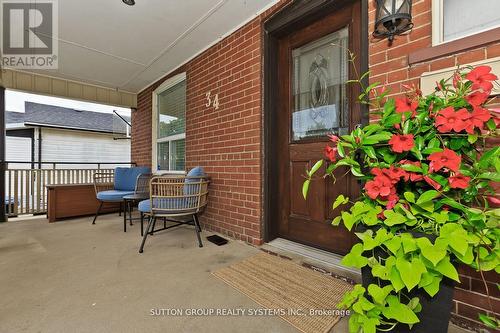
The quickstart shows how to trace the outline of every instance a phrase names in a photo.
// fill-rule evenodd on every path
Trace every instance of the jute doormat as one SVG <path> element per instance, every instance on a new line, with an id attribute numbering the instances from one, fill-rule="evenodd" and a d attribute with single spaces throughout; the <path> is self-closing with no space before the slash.
<path id="1" fill-rule="evenodd" d="M 351 285 L 341 280 L 330 277 L 299 265 L 290 260 L 264 253 L 260 253 L 240 262 L 213 272 L 214 275 L 244 294 L 266 309 L 275 309 L 274 313 L 301 331 L 307 333 L 321 333 L 328 332 L 340 319 L 339 315 L 332 314 L 345 293 L 352 289 Z M 310 310 L 316 310 L 313 314 Z"/>

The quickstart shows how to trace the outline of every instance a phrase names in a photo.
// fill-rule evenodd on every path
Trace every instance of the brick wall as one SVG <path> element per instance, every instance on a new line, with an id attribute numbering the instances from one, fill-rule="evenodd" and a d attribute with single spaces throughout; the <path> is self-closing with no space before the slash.
<path id="1" fill-rule="evenodd" d="M 204 227 L 253 244 L 261 244 L 263 236 L 261 232 L 262 200 L 262 123 L 261 94 L 262 48 L 261 23 L 279 6 L 275 6 L 171 74 L 141 92 L 138 97 L 138 110 L 132 114 L 132 160 L 139 165 L 151 165 L 151 124 L 152 92 L 167 78 L 181 72 L 187 72 L 186 162 L 188 168 L 201 164 L 211 176 L 210 203 L 202 219 Z M 408 65 L 408 53 L 431 45 L 431 0 L 415 0 L 413 5 L 414 29 L 409 35 L 396 37 L 392 46 L 388 46 L 387 40 L 375 40 L 369 37 L 369 59 L 372 82 L 378 81 L 387 83 L 394 95 L 401 94 L 403 90 L 402 84 L 418 84 L 421 73 L 494 57 L 500 56 L 500 43 L 493 44 L 426 62 Z M 454 308 L 454 321 L 464 326 L 478 328 L 477 311 L 487 309 L 484 287 L 480 282 L 478 274 L 463 266 L 460 270 L 462 283 L 456 289 Z M 498 313 L 498 288 L 493 284 L 500 282 L 497 274 L 486 274 Z M 207 91 L 219 95 L 220 109 L 216 110 L 205 107 Z M 369 0 L 369 31 L 373 30 L 375 11 L 375 0 Z"/>
<path id="2" fill-rule="evenodd" d="M 187 72 L 186 156 L 187 170 L 200 164 L 211 177 L 209 204 L 201 219 L 202 224 L 206 228 L 252 244 L 261 244 L 263 239 L 261 223 L 262 217 L 262 113 L 261 103 L 262 41 L 261 27 L 262 21 L 286 2 L 284 1 L 263 13 L 237 31 L 204 52 L 174 72 L 139 93 L 137 111 L 132 114 L 133 129 L 132 134 L 132 160 L 139 165 L 151 165 L 151 126 L 152 92 L 164 81 L 177 73 Z M 218 94 L 220 106 L 218 110 L 206 106 L 206 94 L 209 90 L 212 95 Z"/>
<path id="3" fill-rule="evenodd" d="M 498 42 L 424 62 L 412 64 L 408 62 L 410 53 L 420 49 L 432 46 L 431 0 L 414 0 L 412 9 L 414 28 L 409 34 L 396 37 L 391 47 L 386 40 L 379 40 L 369 37 L 369 52 L 370 82 L 383 82 L 391 89 L 391 95 L 396 96 L 404 93 L 403 84 L 419 86 L 421 73 L 438 70 L 500 56 L 500 46 Z M 459 268 L 461 283 L 456 287 L 453 308 L 453 321 L 461 326 L 476 330 L 483 327 L 478 321 L 478 312 L 489 312 L 489 306 L 484 285 L 479 274 L 466 266 Z M 497 316 L 500 312 L 500 294 L 495 284 L 500 282 L 499 275 L 494 272 L 488 272 L 485 276 L 488 282 L 489 292 L 493 297 L 492 304 Z M 373 31 L 375 16 L 375 1 L 369 1 L 369 32 Z"/>

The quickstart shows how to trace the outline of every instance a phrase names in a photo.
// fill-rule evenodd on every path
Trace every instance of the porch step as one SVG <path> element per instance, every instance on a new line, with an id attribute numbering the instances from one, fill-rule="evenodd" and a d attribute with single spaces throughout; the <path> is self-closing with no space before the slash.
<path id="1" fill-rule="evenodd" d="M 361 272 L 359 270 L 344 266 L 340 262 L 343 256 L 322 250 L 281 238 L 277 238 L 261 246 L 262 251 L 274 253 L 281 256 L 287 257 L 304 265 L 313 269 L 329 273 L 336 277 L 345 278 L 351 282 L 357 283 L 361 283 Z"/>

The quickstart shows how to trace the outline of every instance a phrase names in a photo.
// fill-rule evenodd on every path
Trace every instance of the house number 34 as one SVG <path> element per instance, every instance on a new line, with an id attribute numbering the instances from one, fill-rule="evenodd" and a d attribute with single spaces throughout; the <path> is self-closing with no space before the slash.
<path id="1" fill-rule="evenodd" d="M 219 108 L 219 101 L 218 94 L 216 94 L 212 96 L 210 91 L 206 93 L 206 102 L 205 106 L 208 107 L 212 106 L 215 110 L 218 110 Z"/>

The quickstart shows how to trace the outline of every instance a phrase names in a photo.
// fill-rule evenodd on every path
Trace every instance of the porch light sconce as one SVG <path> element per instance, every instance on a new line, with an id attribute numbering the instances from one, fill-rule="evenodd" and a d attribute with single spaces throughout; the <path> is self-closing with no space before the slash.
<path id="1" fill-rule="evenodd" d="M 135 4 L 135 0 L 122 0 L 122 2 L 130 6 L 136 5 Z"/>
<path id="2" fill-rule="evenodd" d="M 372 35 L 376 38 L 388 38 L 390 45 L 392 42 L 395 35 L 399 35 L 409 30 L 413 27 L 411 12 L 412 0 L 376 0 L 377 7 L 376 10 L 376 18 L 375 29 Z"/>

